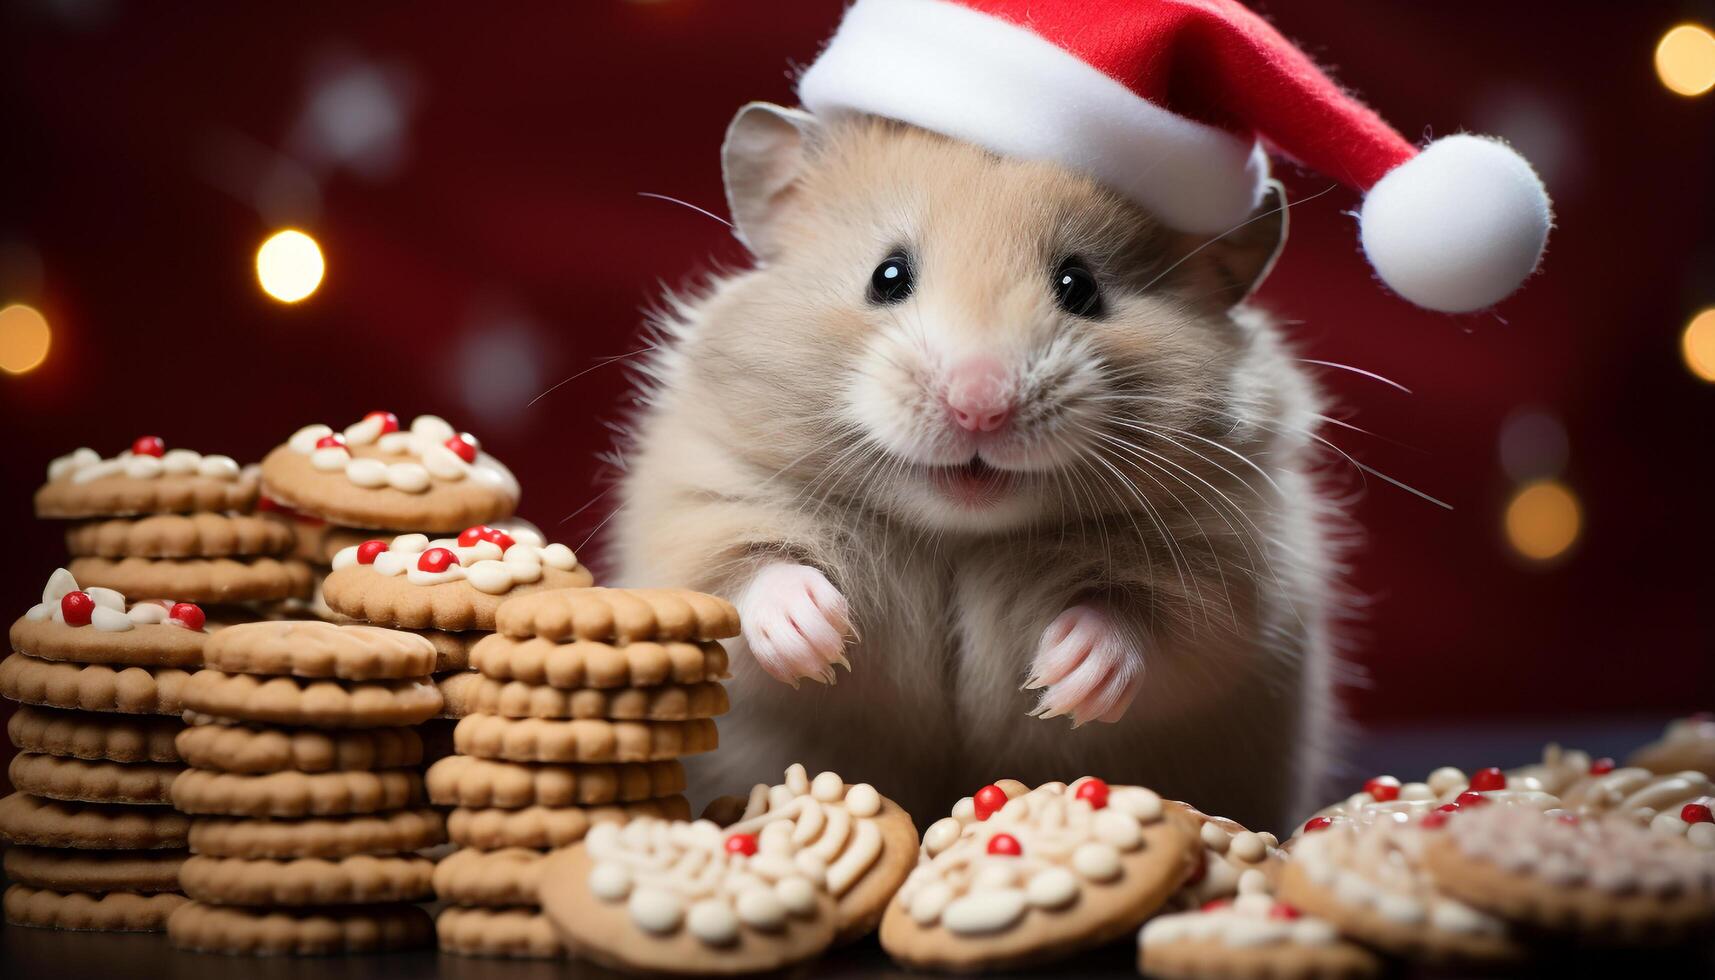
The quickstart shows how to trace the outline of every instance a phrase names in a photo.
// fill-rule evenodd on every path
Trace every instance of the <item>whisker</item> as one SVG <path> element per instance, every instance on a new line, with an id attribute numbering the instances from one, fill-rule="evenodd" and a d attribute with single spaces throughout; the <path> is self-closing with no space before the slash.
<path id="1" fill-rule="evenodd" d="M 1396 381 L 1369 370 L 1346 364 L 1324 360 L 1304 358 L 1298 358 L 1299 362 L 1348 371 L 1388 385 L 1406 394 L 1413 394 L 1412 390 Z"/>
<path id="2" fill-rule="evenodd" d="M 555 384 L 531 400 L 526 407 L 532 406 L 545 397 L 561 387 L 599 368 L 659 349 L 652 344 L 634 351 L 601 359 L 592 365 Z"/>
<path id="3" fill-rule="evenodd" d="M 710 218 L 729 228 L 734 227 L 729 221 L 701 207 L 680 199 L 666 195 L 653 192 L 638 192 L 637 196 L 655 199 L 677 204 Z"/>

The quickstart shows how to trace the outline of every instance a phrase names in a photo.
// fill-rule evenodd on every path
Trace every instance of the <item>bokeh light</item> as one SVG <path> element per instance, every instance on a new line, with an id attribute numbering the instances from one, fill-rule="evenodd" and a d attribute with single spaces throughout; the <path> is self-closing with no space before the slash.
<path id="1" fill-rule="evenodd" d="M 1577 540 L 1582 529 L 1583 517 L 1578 499 L 1567 486 L 1555 480 L 1540 480 L 1523 485 L 1515 493 L 1505 511 L 1505 531 L 1509 544 L 1519 555 L 1535 561 L 1547 561 L 1563 555 Z"/>
<path id="2" fill-rule="evenodd" d="M 33 307 L 23 304 L 11 304 L 0 310 L 0 370 L 16 375 L 30 371 L 45 361 L 51 344 L 51 330 L 45 317 Z"/>
<path id="3" fill-rule="evenodd" d="M 1662 36 L 1655 50 L 1655 67 L 1662 84 L 1671 91 L 1684 96 L 1700 96 L 1715 87 L 1715 35 L 1700 24 L 1686 23 L 1673 27 Z"/>
<path id="4" fill-rule="evenodd" d="M 1696 377 L 1706 382 L 1715 383 L 1715 306 L 1700 311 L 1687 323 L 1681 338 L 1682 355 L 1688 368 Z"/>
<path id="5" fill-rule="evenodd" d="M 270 296 L 284 303 L 296 303 L 312 295 L 320 285 L 325 272 L 325 263 L 321 249 L 313 238 L 299 230 L 287 229 L 275 233 L 263 242 L 256 255 L 256 269 L 261 288 Z"/>

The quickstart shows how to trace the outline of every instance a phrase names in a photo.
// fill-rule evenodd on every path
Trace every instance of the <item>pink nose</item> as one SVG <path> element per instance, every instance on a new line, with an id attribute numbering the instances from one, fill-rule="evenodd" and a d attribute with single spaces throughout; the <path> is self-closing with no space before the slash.
<path id="1" fill-rule="evenodd" d="M 976 357 L 957 363 L 946 374 L 945 400 L 950 413 L 958 426 L 966 431 L 987 433 L 997 431 L 1006 425 L 1014 411 L 1014 395 L 1005 367 L 996 359 L 989 357 Z"/>

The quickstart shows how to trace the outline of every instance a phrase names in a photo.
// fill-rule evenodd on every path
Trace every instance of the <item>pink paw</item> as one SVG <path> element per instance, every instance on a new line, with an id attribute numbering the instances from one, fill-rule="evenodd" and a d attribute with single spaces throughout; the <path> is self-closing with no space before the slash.
<path id="1" fill-rule="evenodd" d="M 1100 605 L 1077 605 L 1065 611 L 1044 630 L 1024 688 L 1028 690 L 1044 689 L 1031 715 L 1047 719 L 1065 715 L 1070 716 L 1075 727 L 1090 721 L 1115 722 L 1121 718 L 1142 686 L 1144 658 Z"/>
<path id="2" fill-rule="evenodd" d="M 843 649 L 855 637 L 846 600 L 819 570 L 803 565 L 782 562 L 762 568 L 737 603 L 747 644 L 758 665 L 771 676 L 796 688 L 801 677 L 832 684 L 835 678 L 833 664 L 851 668 Z"/>

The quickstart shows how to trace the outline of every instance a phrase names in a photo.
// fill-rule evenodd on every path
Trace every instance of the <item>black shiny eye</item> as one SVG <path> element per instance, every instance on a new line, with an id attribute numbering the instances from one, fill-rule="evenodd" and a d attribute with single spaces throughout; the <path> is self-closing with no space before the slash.
<path id="1" fill-rule="evenodd" d="M 908 260 L 903 253 L 895 253 L 890 255 L 879 264 L 872 273 L 868 293 L 868 301 L 874 304 L 893 304 L 905 300 L 912 292 L 914 277 Z"/>
<path id="2" fill-rule="evenodd" d="M 1075 316 L 1095 318 L 1101 316 L 1102 308 L 1100 288 L 1094 276 L 1080 260 L 1074 258 L 1063 261 L 1054 274 L 1052 286 L 1058 305 L 1067 312 Z"/>

